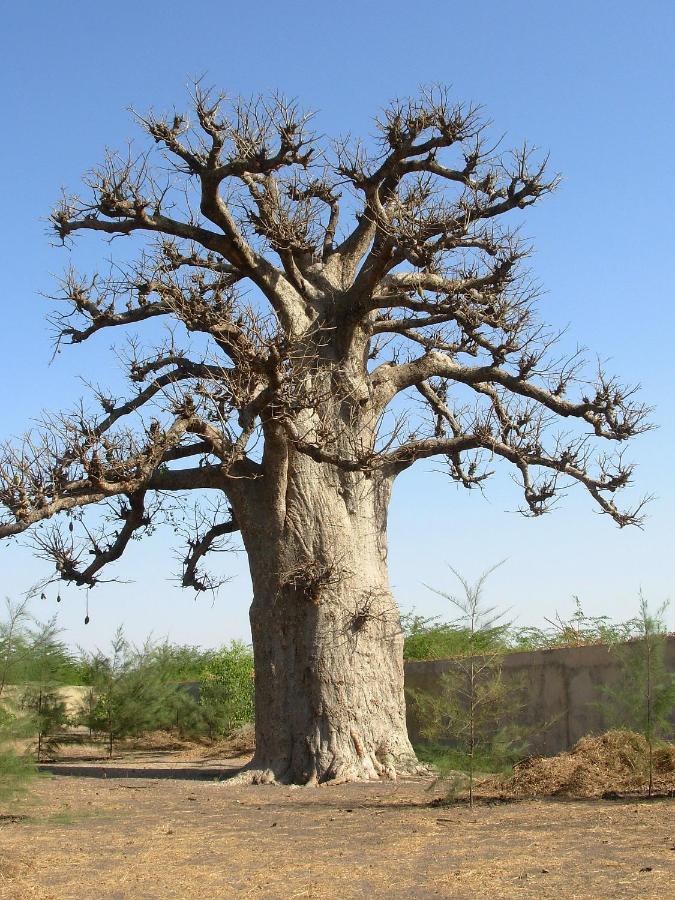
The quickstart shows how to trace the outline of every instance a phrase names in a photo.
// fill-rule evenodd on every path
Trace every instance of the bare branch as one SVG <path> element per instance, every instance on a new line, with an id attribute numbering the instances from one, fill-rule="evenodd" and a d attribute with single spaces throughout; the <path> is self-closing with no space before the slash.
<path id="1" fill-rule="evenodd" d="M 200 560 L 240 524 L 244 532 L 264 521 L 277 542 L 285 534 L 297 465 L 333 483 L 383 486 L 420 458 L 442 457 L 457 484 L 482 490 L 495 458 L 509 462 L 523 487 L 526 514 L 541 515 L 570 483 L 579 483 L 619 525 L 639 523 L 640 510 L 622 511 L 613 498 L 632 481 L 632 467 L 619 455 L 598 455 L 593 446 L 604 441 L 621 444 L 646 430 L 648 411 L 635 392 L 602 371 L 589 378 L 581 351 L 564 356 L 535 313 L 539 290 L 524 269 L 529 250 L 520 237 L 518 214 L 555 189 L 559 178 L 547 173 L 547 157 L 525 145 L 509 153 L 491 138 L 480 109 L 452 102 L 445 88 L 423 89 L 417 98 L 393 101 L 377 118 L 377 145 L 341 141 L 330 151 L 311 130 L 311 116 L 282 96 L 234 100 L 195 85 L 192 120 L 181 114 L 136 116 L 152 145 L 149 150 L 112 154 L 86 176 L 83 196 L 62 199 L 51 220 L 62 242 L 82 230 L 110 237 L 134 234 L 143 247 L 136 260 L 87 277 L 66 272 L 52 319 L 58 350 L 109 329 L 142 326 L 151 340 L 158 320 L 170 324 L 168 336 L 146 348 L 135 336 L 120 357 L 132 388 L 120 398 L 93 387 L 103 412 L 93 416 L 82 404 L 73 414 L 49 416 L 40 428 L 0 451 L 0 538 L 32 531 L 39 551 L 55 560 L 59 575 L 84 586 L 96 583 L 104 566 L 119 558 L 131 539 L 148 534 L 164 517 L 188 540 L 181 580 L 196 589 L 213 589 L 217 581 L 199 572 Z M 217 497 L 213 509 L 186 516 L 184 496 L 193 490 Z M 83 541 L 41 524 L 62 514 L 86 533 Z M 85 508 L 108 510 L 97 526 L 84 525 Z M 554 422 L 564 422 L 569 431 L 555 433 Z"/>
<path id="2" fill-rule="evenodd" d="M 224 551 L 230 549 L 224 539 L 240 529 L 233 517 L 228 520 L 218 522 L 210 525 L 202 531 L 200 527 L 204 524 L 199 521 L 192 522 L 188 538 L 188 551 L 183 562 L 183 571 L 181 581 L 182 587 L 192 587 L 196 592 L 207 591 L 216 591 L 227 579 L 217 579 L 213 576 L 200 571 L 199 566 L 202 560 L 208 553 Z"/>
<path id="3" fill-rule="evenodd" d="M 592 425 L 595 434 L 599 437 L 622 441 L 645 431 L 649 426 L 645 421 L 650 409 L 642 404 L 636 404 L 631 399 L 634 389 L 621 389 L 614 381 L 608 380 L 601 374 L 597 383 L 594 397 L 584 396 L 580 402 L 572 402 L 534 383 L 522 374 L 513 374 L 496 366 L 465 366 L 455 362 L 449 356 L 433 351 L 408 363 L 397 366 L 382 365 L 372 374 L 373 384 L 382 405 L 388 403 L 395 394 L 432 377 L 447 378 L 475 389 L 487 384 L 495 384 L 516 394 L 536 401 L 559 416 L 579 418 Z"/>
<path id="4" fill-rule="evenodd" d="M 122 501 L 119 506 L 118 515 L 123 524 L 106 546 L 102 546 L 100 540 L 92 539 L 90 553 L 94 558 L 85 568 L 80 565 L 81 554 L 76 551 L 72 535 L 72 522 L 70 539 L 66 538 L 60 528 L 55 526 L 45 534 L 38 532 L 33 536 L 33 545 L 41 555 L 53 560 L 60 578 L 80 586 L 94 587 L 98 580 L 96 575 L 104 566 L 119 559 L 136 532 L 149 526 L 151 522 L 151 516 L 145 512 L 145 491 L 141 490 L 127 497 L 127 502 Z"/>

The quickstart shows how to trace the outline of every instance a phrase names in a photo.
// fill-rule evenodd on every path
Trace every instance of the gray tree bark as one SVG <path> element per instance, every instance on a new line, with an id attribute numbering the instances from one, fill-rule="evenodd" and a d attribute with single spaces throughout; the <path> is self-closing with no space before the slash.
<path id="1" fill-rule="evenodd" d="M 302 783 L 372 779 L 414 769 L 418 765 L 406 732 L 403 674 L 402 636 L 399 615 L 388 581 L 386 523 L 391 479 L 385 476 L 343 471 L 290 449 L 284 461 L 281 511 L 278 492 L 261 487 L 257 501 L 240 513 L 235 504 L 250 565 L 254 594 L 250 614 L 255 661 L 256 701 L 256 752 L 250 775 L 251 780 Z"/>

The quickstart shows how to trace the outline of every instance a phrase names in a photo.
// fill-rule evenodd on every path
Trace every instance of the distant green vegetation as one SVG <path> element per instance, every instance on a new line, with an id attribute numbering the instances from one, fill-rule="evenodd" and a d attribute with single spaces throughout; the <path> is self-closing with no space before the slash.
<path id="1" fill-rule="evenodd" d="M 637 616 L 622 622 L 616 622 L 607 616 L 590 616 L 585 613 L 578 596 L 575 600 L 575 610 L 569 618 L 565 619 L 557 615 L 552 619 L 544 620 L 548 623 L 544 628 L 516 626 L 510 623 L 484 629 L 479 635 L 473 635 L 462 622 L 442 622 L 438 616 L 426 618 L 413 612 L 402 616 L 402 625 L 404 633 L 404 658 L 411 660 L 427 660 L 463 657 L 470 653 L 479 654 L 499 650 L 510 652 L 604 644 L 610 646 L 640 638 L 642 631 L 641 616 Z"/>
<path id="2" fill-rule="evenodd" d="M 42 680 L 47 665 L 51 680 L 58 684 L 75 685 L 83 683 L 83 670 L 81 662 L 59 638 L 60 632 L 54 617 L 46 622 L 39 622 L 30 614 L 27 602 L 16 603 L 6 600 L 0 615 L 0 698 L 6 685 L 38 682 Z"/>
<path id="3" fill-rule="evenodd" d="M 32 721 L 16 707 L 16 703 L 9 702 L 6 696 L 6 688 L 17 671 L 21 671 L 28 661 L 27 655 L 35 640 L 32 634 L 27 638 L 26 629 L 29 619 L 26 604 L 13 604 L 7 601 L 4 615 L 0 620 L 0 803 L 25 790 L 27 784 L 37 773 L 34 756 L 17 748 L 32 733 Z"/>
<path id="4" fill-rule="evenodd" d="M 183 739 L 211 740 L 226 737 L 254 718 L 254 664 L 251 648 L 236 640 L 216 650 L 149 640 L 137 647 L 118 629 L 108 649 L 74 653 L 64 643 L 54 618 L 44 624 L 33 619 L 26 604 L 7 603 L 0 613 L 0 799 L 22 790 L 36 773 L 35 761 L 54 753 L 65 732 L 74 727 L 89 729 L 93 739 L 103 741 L 111 755 L 120 740 L 153 731 L 165 731 Z M 650 746 L 668 735 L 675 685 L 664 665 L 665 630 L 662 609 L 652 616 L 643 599 L 637 617 L 618 623 L 605 616 L 587 616 L 578 600 L 570 618 L 554 617 L 543 628 L 517 627 L 478 605 L 479 589 L 463 582 L 467 601 L 474 597 L 474 606 L 440 591 L 459 618 L 446 622 L 412 613 L 402 617 L 406 660 L 458 659 L 457 668 L 444 677 L 440 694 L 409 696 L 428 744 L 417 748 L 421 759 L 434 763 L 440 772 L 473 771 L 501 770 L 521 754 L 527 736 L 513 726 L 516 708 L 524 702 L 521 687 L 501 678 L 501 662 L 505 653 L 603 643 L 614 649 L 623 669 L 620 689 L 599 694 L 598 701 L 609 710 L 608 720 L 621 725 L 638 718 Z M 80 711 L 67 710 L 59 688 L 74 685 L 86 686 Z M 471 715 L 467 718 L 467 697 Z"/>
<path id="5" fill-rule="evenodd" d="M 509 626 L 498 626 L 487 628 L 477 635 L 472 635 L 470 629 L 461 624 L 440 622 L 438 617 L 426 618 L 414 613 L 402 616 L 402 625 L 404 633 L 404 658 L 411 660 L 430 660 L 463 657 L 471 653 L 480 653 L 499 649 L 508 649 L 510 645 Z"/>
<path id="6" fill-rule="evenodd" d="M 34 758 L 32 754 L 18 751 L 15 746 L 15 742 L 24 739 L 31 728 L 23 716 L 17 715 L 5 705 L 0 705 L 0 803 L 24 791 L 29 783 L 37 774 Z"/>
<path id="7" fill-rule="evenodd" d="M 254 665 L 251 650 L 247 645 L 234 640 L 228 646 L 215 653 L 203 671 L 200 678 L 200 702 L 210 736 L 228 734 L 254 720 Z"/>
<path id="8" fill-rule="evenodd" d="M 215 649 L 205 649 L 197 646 L 172 644 L 166 641 L 152 645 L 152 655 L 156 664 L 163 672 L 167 680 L 178 683 L 183 682 L 199 682 L 204 672 L 214 660 L 218 658 L 225 648 Z"/>
<path id="9" fill-rule="evenodd" d="M 85 683 L 91 687 L 88 702 L 77 723 L 87 725 L 93 733 L 105 735 L 110 756 L 117 740 L 153 731 L 172 731 L 182 738 L 198 739 L 202 738 L 215 739 L 226 737 L 242 726 L 252 721 L 254 716 L 252 651 L 246 644 L 234 641 L 218 650 L 202 651 L 192 646 L 172 646 L 167 643 L 155 644 L 149 640 L 141 647 L 131 644 L 119 627 L 108 651 L 83 655 L 82 663 Z M 189 683 L 193 683 L 198 690 L 191 689 Z"/>
<path id="10" fill-rule="evenodd" d="M 34 763 L 54 752 L 67 729 L 87 727 L 92 738 L 104 741 L 111 756 L 118 741 L 153 731 L 169 731 L 181 738 L 218 740 L 253 720 L 253 659 L 250 647 L 236 641 L 215 650 L 148 640 L 141 646 L 133 645 L 119 627 L 107 649 L 74 654 L 64 645 L 55 618 L 43 624 L 31 617 L 26 603 L 15 604 L 7 601 L 0 617 L 0 792 L 6 796 L 20 787 L 35 769 Z M 61 689 L 66 686 L 85 686 L 82 708 L 68 714 Z M 16 747 L 26 747 L 28 752 L 19 752 Z"/>
<path id="11" fill-rule="evenodd" d="M 524 627 L 513 629 L 510 636 L 510 645 L 513 650 L 527 650 L 582 646 L 600 644 L 611 646 L 640 637 L 642 633 L 641 617 L 639 614 L 622 622 L 616 622 L 608 616 L 590 616 L 584 612 L 579 597 L 575 597 L 575 610 L 567 620 L 556 614 L 555 619 L 546 619 L 547 628 Z"/>

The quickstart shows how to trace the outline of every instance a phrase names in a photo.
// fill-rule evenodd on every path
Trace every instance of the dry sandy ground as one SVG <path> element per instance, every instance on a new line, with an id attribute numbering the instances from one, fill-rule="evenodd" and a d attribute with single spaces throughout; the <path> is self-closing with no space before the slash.
<path id="1" fill-rule="evenodd" d="M 30 898 L 224 898 L 236 897 L 285 898 L 606 898 L 675 896 L 675 801 L 529 801 L 434 808 L 428 782 L 420 779 L 389 783 L 306 789 L 274 787 L 235 787 L 221 781 L 153 777 L 99 778 L 61 775 L 40 780 L 30 799 L 10 810 L 28 819 L 0 819 L 0 898 L 11 900 Z"/>

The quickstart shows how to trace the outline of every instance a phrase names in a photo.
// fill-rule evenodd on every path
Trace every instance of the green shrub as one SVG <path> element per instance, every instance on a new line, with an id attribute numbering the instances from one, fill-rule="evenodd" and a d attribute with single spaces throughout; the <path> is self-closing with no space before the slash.
<path id="1" fill-rule="evenodd" d="M 480 633 L 472 635 L 470 629 L 455 623 L 447 623 L 439 622 L 439 617 L 426 618 L 412 613 L 401 617 L 404 636 L 404 660 L 426 660 L 447 659 L 465 656 L 472 652 L 486 652 L 498 649 L 508 649 L 509 629 L 507 625 L 497 625 L 484 629 Z"/>
<path id="2" fill-rule="evenodd" d="M 106 734 L 109 756 L 112 756 L 115 739 L 138 736 L 145 732 L 170 726 L 173 713 L 172 701 L 176 692 L 176 686 L 167 679 L 165 671 L 154 661 L 152 645 L 148 644 L 138 649 L 125 638 L 123 628 L 119 626 L 111 643 L 111 652 L 106 654 L 99 651 L 84 657 L 86 662 L 88 683 L 92 686 L 91 695 L 80 720 L 94 732 Z"/>
<path id="3" fill-rule="evenodd" d="M 226 736 L 254 719 L 254 664 L 251 649 L 242 642 L 232 641 L 229 645 L 219 650 L 203 671 L 200 681 L 200 700 L 211 737 Z"/>
<path id="4" fill-rule="evenodd" d="M 488 652 L 498 649 L 511 652 L 572 647 L 601 644 L 611 646 L 637 638 L 641 633 L 640 616 L 616 623 L 608 616 L 590 616 L 583 609 L 579 598 L 575 597 L 575 610 L 569 618 L 564 618 L 557 614 L 554 618 L 545 620 L 547 625 L 542 628 L 531 626 L 496 625 L 485 629 L 478 635 L 471 635 L 467 629 L 457 622 L 441 622 L 438 617 L 425 618 L 413 612 L 402 616 L 402 626 L 404 634 L 404 658 L 412 660 L 447 659 L 466 656 L 470 652 Z"/>
<path id="5" fill-rule="evenodd" d="M 584 612 L 579 597 L 575 597 L 575 611 L 567 620 L 556 614 L 555 619 L 546 619 L 547 628 L 526 627 L 513 630 L 510 636 L 511 647 L 515 650 L 532 650 L 582 646 L 598 644 L 611 645 L 629 640 L 640 632 L 639 618 L 633 618 L 623 622 L 615 622 L 607 616 L 589 616 Z"/>
<path id="6" fill-rule="evenodd" d="M 502 615 L 483 603 L 483 591 L 486 580 L 496 566 L 482 574 L 475 584 L 470 583 L 454 569 L 450 567 L 462 586 L 462 595 L 458 596 L 438 591 L 460 615 L 456 624 L 464 639 L 461 654 L 456 654 L 451 666 L 440 677 L 437 689 L 431 692 L 409 689 L 407 696 L 418 720 L 420 734 L 431 742 L 439 774 L 450 783 L 450 794 L 454 792 L 461 780 L 467 783 L 471 806 L 473 802 L 474 779 L 476 771 L 500 769 L 525 749 L 525 729 L 516 725 L 517 714 L 525 704 L 525 684 L 521 681 L 503 676 L 502 663 L 508 647 L 506 640 L 510 625 L 501 623 Z M 438 752 L 445 744 L 445 755 Z"/>
<path id="7" fill-rule="evenodd" d="M 41 761 L 45 752 L 53 752 L 58 746 L 58 737 L 68 723 L 65 703 L 58 690 L 73 669 L 72 660 L 65 646 L 58 638 L 60 631 L 56 624 L 57 619 L 53 618 L 46 623 L 36 623 L 35 628 L 31 631 L 27 657 L 24 666 L 24 676 L 30 679 L 23 691 L 20 702 L 21 708 L 29 713 L 37 739 L 37 762 Z"/>
<path id="8" fill-rule="evenodd" d="M 36 745 L 37 762 L 42 762 L 45 753 L 53 753 L 59 746 L 59 735 L 68 723 L 66 705 L 56 688 L 46 685 L 30 685 L 24 691 L 21 697 L 21 709 L 29 714 L 32 731 L 37 736 Z"/>
<path id="9" fill-rule="evenodd" d="M 674 732 L 673 723 L 673 712 L 675 708 L 675 674 L 668 669 L 666 659 L 667 630 L 664 622 L 668 601 L 652 614 L 645 596 L 639 595 L 639 612 L 635 619 L 635 635 L 631 641 L 614 646 L 613 652 L 618 659 L 620 672 L 618 684 L 614 686 L 601 686 L 602 699 L 600 704 L 611 726 L 616 729 L 636 729 L 645 739 L 648 749 L 648 794 L 652 796 L 653 786 L 654 752 L 660 741 L 672 740 Z"/>
<path id="10" fill-rule="evenodd" d="M 41 623 L 30 614 L 27 601 L 15 604 L 7 598 L 3 614 L 0 618 L 0 697 L 6 685 L 37 683 L 44 679 L 46 667 L 52 684 L 74 685 L 83 683 L 84 673 L 81 664 L 58 638 L 61 630 L 57 626 L 55 617 Z"/>
<path id="11" fill-rule="evenodd" d="M 169 695 L 164 720 L 162 727 L 175 731 L 181 739 L 197 739 L 209 734 L 209 725 L 203 708 L 198 699 L 184 685 L 174 684 Z"/>
<path id="12" fill-rule="evenodd" d="M 206 649 L 191 645 L 174 645 L 165 640 L 163 642 L 151 646 L 152 662 L 161 669 L 166 680 L 174 683 L 187 682 L 198 682 L 205 668 L 216 657 L 218 650 Z"/>
<path id="13" fill-rule="evenodd" d="M 37 774 L 34 757 L 29 751 L 21 752 L 16 749 L 15 742 L 24 740 L 30 736 L 31 728 L 26 718 L 9 709 L 7 705 L 0 702 L 0 802 L 4 802 L 25 790 L 28 784 Z"/>

